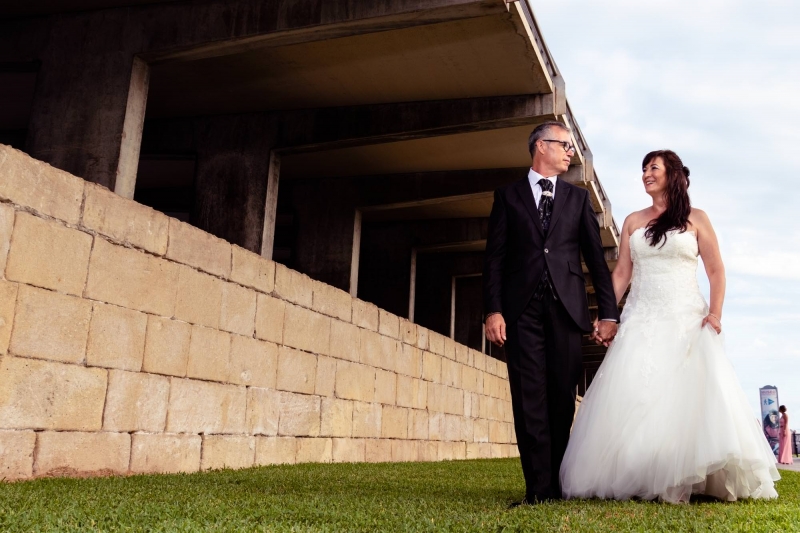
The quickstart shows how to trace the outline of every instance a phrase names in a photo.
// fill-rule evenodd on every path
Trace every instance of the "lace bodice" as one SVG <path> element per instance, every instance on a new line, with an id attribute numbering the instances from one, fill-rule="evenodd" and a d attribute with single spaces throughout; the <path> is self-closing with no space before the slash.
<path id="1" fill-rule="evenodd" d="M 630 249 L 633 266 L 631 289 L 621 317 L 622 322 L 635 317 L 647 320 L 653 320 L 668 316 L 672 318 L 681 315 L 687 318 L 706 315 L 707 305 L 700 291 L 696 277 L 699 250 L 695 233 L 690 231 L 681 233 L 676 230 L 668 232 L 666 242 L 653 247 L 645 236 L 645 228 L 638 228 L 630 237 Z"/>

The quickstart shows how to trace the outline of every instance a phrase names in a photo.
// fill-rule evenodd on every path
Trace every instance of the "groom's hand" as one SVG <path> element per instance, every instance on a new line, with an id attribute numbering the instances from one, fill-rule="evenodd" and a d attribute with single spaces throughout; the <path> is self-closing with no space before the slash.
<path id="1" fill-rule="evenodd" d="M 486 338 L 491 342 L 500 347 L 502 347 L 506 340 L 506 324 L 501 314 L 497 313 L 488 317 L 485 324 Z"/>
<path id="2" fill-rule="evenodd" d="M 618 327 L 617 323 L 613 321 L 599 320 L 595 322 L 595 337 L 598 343 L 608 347 L 616 335 Z"/>

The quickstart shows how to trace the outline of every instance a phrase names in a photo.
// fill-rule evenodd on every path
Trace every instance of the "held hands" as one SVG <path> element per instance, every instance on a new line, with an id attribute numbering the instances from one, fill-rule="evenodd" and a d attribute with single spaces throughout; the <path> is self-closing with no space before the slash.
<path id="1" fill-rule="evenodd" d="M 717 334 L 720 334 L 722 330 L 721 322 L 719 318 L 715 315 L 710 313 L 702 320 L 701 328 L 706 326 L 708 323 L 715 330 Z"/>
<path id="2" fill-rule="evenodd" d="M 610 321 L 603 321 L 596 319 L 593 325 L 594 329 L 590 336 L 590 340 L 594 340 L 596 344 L 608 347 L 616 335 L 618 327 L 616 322 Z"/>
<path id="3" fill-rule="evenodd" d="M 486 319 L 485 328 L 486 338 L 491 342 L 500 347 L 502 347 L 506 340 L 506 324 L 501 314 L 497 313 L 492 315 L 491 315 Z"/>

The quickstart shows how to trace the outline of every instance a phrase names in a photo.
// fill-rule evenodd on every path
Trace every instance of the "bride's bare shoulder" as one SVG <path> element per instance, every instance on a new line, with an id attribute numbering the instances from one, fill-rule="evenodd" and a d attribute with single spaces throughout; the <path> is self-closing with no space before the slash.
<path id="1" fill-rule="evenodd" d="M 689 224 L 694 228 L 702 229 L 711 227 L 711 223 L 709 218 L 706 212 L 701 209 L 696 208 L 692 208 L 689 217 Z"/>
<path id="2" fill-rule="evenodd" d="M 641 210 L 630 213 L 625 219 L 623 223 L 623 232 L 627 232 L 628 236 L 636 230 L 647 225 L 650 220 L 647 214 L 649 207 Z"/>

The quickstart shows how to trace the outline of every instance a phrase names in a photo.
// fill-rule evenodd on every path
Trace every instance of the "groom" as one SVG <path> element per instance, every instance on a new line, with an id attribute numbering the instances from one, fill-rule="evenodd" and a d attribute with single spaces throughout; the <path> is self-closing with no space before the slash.
<path id="1" fill-rule="evenodd" d="M 592 336 L 608 343 L 615 336 L 619 316 L 611 278 L 604 256 L 597 220 L 587 191 L 557 177 L 567 171 L 574 148 L 568 128 L 559 122 L 548 122 L 535 127 L 528 140 L 533 165 L 525 178 L 496 191 L 490 219 L 483 278 L 486 338 L 499 346 L 505 346 L 516 434 L 526 486 L 526 496 L 522 504 L 560 498 L 559 468 L 566 449 L 575 410 L 576 387 L 582 370 L 581 341 L 583 332 L 592 331 L 581 263 L 581 252 L 591 274 L 600 316 Z"/>

